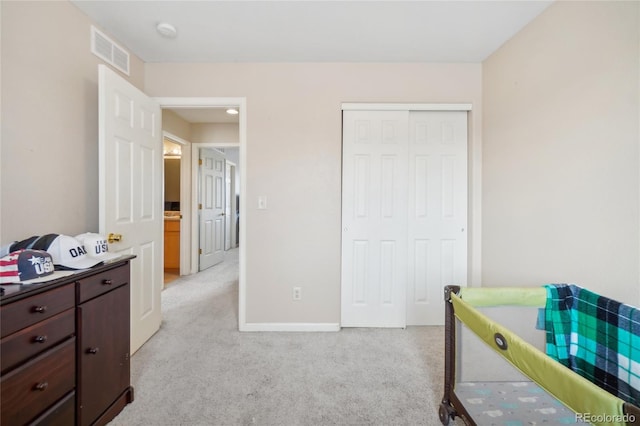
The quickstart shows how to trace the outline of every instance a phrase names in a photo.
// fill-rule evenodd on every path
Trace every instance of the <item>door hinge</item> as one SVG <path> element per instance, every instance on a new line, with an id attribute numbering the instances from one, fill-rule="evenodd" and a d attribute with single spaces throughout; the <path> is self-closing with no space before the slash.
<path id="1" fill-rule="evenodd" d="M 201 159 L 199 159 L 199 165 L 202 166 L 203 162 L 203 160 Z"/>
<path id="2" fill-rule="evenodd" d="M 201 210 L 202 210 L 202 205 L 200 202 L 198 205 L 198 209 Z"/>
<path id="3" fill-rule="evenodd" d="M 202 254 L 202 249 L 199 249 L 199 254 Z"/>

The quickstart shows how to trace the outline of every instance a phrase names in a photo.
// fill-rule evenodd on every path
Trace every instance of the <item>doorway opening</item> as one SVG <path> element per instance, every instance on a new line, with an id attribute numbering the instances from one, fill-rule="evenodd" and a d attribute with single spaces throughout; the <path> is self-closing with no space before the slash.
<path id="1" fill-rule="evenodd" d="M 187 141 L 167 131 L 163 131 L 163 165 L 164 171 L 163 175 L 164 225 L 164 287 L 186 273 L 181 264 L 181 248 L 187 240 L 183 227 L 182 214 L 184 208 L 188 207 L 189 199 L 186 189 L 186 183 L 183 177 L 186 164 L 183 159 L 182 151 L 188 145 Z"/>
<path id="2" fill-rule="evenodd" d="M 199 201 L 201 197 L 199 193 L 199 163 L 200 154 L 203 149 L 213 149 L 224 153 L 226 158 L 224 183 L 222 185 L 226 191 L 234 191 L 228 198 L 225 194 L 224 231 L 230 234 L 222 240 L 224 249 L 238 249 L 239 277 L 239 329 L 245 323 L 246 231 L 246 204 L 244 200 L 246 196 L 246 98 L 155 98 L 162 108 L 163 114 L 163 130 L 170 140 L 174 137 L 185 142 L 181 147 L 180 174 L 181 188 L 179 212 L 181 216 L 179 253 L 180 275 L 189 275 L 199 272 L 200 242 Z M 226 117 L 228 109 L 235 109 L 238 113 L 234 122 Z M 220 118 L 211 118 L 212 114 Z"/>

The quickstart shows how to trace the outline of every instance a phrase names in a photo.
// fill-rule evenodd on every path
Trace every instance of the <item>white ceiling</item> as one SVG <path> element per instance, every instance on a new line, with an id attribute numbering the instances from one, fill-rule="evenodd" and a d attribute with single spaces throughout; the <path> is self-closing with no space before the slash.
<path id="1" fill-rule="evenodd" d="M 145 62 L 481 62 L 553 2 L 544 0 L 474 1 L 400 1 L 342 0 L 246 1 L 163 1 L 157 0 L 135 1 L 99 1 L 71 0 L 75 5 Z M 165 39 L 156 32 L 156 24 L 166 21 L 177 28 L 177 38 Z"/>
<path id="2" fill-rule="evenodd" d="M 338 0 L 236 1 L 106 0 L 101 1 L 71 0 L 74 4 L 120 43 L 146 62 L 481 62 L 553 2 L 545 0 L 469 1 L 448 0 L 444 1 L 404 1 Z M 238 116 L 227 115 L 222 108 L 172 110 L 190 123 L 238 123 Z M 166 21 L 177 28 L 176 39 L 167 39 L 157 34 L 156 25 Z"/>

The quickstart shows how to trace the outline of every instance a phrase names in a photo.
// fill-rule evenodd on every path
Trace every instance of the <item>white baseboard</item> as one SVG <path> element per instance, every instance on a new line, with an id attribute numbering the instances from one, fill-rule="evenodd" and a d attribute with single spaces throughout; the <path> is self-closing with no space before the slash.
<path id="1" fill-rule="evenodd" d="M 240 325 L 240 331 L 255 332 L 270 332 L 274 331 L 281 332 L 335 332 L 340 331 L 340 327 L 339 323 L 246 323 Z"/>

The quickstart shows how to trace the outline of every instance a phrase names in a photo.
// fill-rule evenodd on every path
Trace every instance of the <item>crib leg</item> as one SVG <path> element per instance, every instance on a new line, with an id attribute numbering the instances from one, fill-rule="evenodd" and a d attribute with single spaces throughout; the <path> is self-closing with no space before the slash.
<path id="1" fill-rule="evenodd" d="M 449 424 L 450 420 L 454 418 L 456 414 L 454 409 L 447 403 L 446 402 L 442 402 L 439 407 L 439 418 L 441 422 L 444 426 L 446 426 Z"/>
<path id="2" fill-rule="evenodd" d="M 445 360 L 444 389 L 444 395 L 439 410 L 439 417 L 442 424 L 446 426 L 457 414 L 450 402 L 451 397 L 453 393 L 453 389 L 455 377 L 455 345 L 456 341 L 455 332 L 455 320 L 453 306 L 450 301 L 452 292 L 457 294 L 460 290 L 460 286 L 446 286 L 444 291 L 445 309 Z"/>

